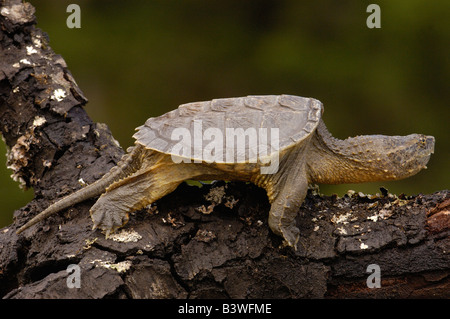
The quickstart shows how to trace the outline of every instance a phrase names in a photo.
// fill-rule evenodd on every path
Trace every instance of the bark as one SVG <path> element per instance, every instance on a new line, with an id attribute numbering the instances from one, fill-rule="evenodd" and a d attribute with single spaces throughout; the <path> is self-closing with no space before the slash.
<path id="1" fill-rule="evenodd" d="M 15 212 L 15 220 L 11 225 L 0 230 L 0 296 L 4 298 L 354 298 L 450 298 L 450 238 L 450 192 L 446 190 L 427 195 L 395 196 L 382 189 L 380 195 L 349 194 L 341 198 L 334 196 L 322 196 L 311 189 L 301 209 L 297 222 L 302 234 L 296 251 L 283 245 L 281 239 L 270 232 L 266 221 L 270 207 L 264 191 L 251 184 L 218 182 L 200 187 L 183 185 L 148 209 L 132 214 L 127 225 L 108 241 L 99 230 L 93 231 L 88 211 L 95 199 L 83 202 L 34 226 L 19 236 L 15 234 L 16 229 L 57 199 L 95 181 L 116 164 L 124 152 L 112 136 L 106 125 L 92 122 L 82 107 L 88 102 L 72 77 L 63 59 L 51 50 L 45 33 L 35 27 L 34 7 L 18 1 L 4 1 L 0 14 L 0 115 L 2 135 L 9 148 L 8 165 L 22 185 L 34 188 L 35 198 L 24 207 Z M 381 288 L 369 288 L 367 284 L 372 279 L 369 265 L 378 265 L 381 272 Z M 73 265 L 78 267 L 80 288 L 70 288 L 68 281 Z"/>

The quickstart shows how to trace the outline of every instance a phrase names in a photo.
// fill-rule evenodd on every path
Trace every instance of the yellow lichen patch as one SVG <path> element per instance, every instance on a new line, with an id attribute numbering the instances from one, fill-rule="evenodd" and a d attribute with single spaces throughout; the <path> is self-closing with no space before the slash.
<path id="1" fill-rule="evenodd" d="M 142 237 L 141 235 L 132 229 L 128 230 L 129 229 L 123 229 L 122 231 L 115 233 L 109 235 L 109 239 L 112 239 L 113 241 L 125 243 L 131 242 L 135 242 L 139 241 Z"/>

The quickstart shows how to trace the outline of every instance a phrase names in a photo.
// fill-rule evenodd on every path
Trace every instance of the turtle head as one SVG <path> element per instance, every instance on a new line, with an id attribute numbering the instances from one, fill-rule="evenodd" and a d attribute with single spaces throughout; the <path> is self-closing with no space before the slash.
<path id="1" fill-rule="evenodd" d="M 381 170 L 381 175 L 385 174 L 386 179 L 390 179 L 395 180 L 405 178 L 414 175 L 426 167 L 431 155 L 434 151 L 434 147 L 435 141 L 434 137 L 420 134 L 413 134 L 405 136 L 373 136 L 373 155 L 371 163 L 376 167 Z"/>
<path id="2" fill-rule="evenodd" d="M 347 139 L 343 141 L 340 155 L 345 157 L 348 165 L 353 166 L 353 182 L 361 182 L 399 180 L 414 175 L 426 167 L 430 157 L 434 150 L 434 137 L 420 134 L 412 134 L 405 136 L 393 136 L 377 135 L 359 136 Z"/>
<path id="3" fill-rule="evenodd" d="M 342 140 L 336 139 L 319 132 L 308 162 L 310 180 L 313 182 L 330 184 L 351 183 L 397 180 L 414 175 L 425 168 L 434 149 L 434 137 L 418 134 L 403 136 L 370 135 L 353 137 Z"/>

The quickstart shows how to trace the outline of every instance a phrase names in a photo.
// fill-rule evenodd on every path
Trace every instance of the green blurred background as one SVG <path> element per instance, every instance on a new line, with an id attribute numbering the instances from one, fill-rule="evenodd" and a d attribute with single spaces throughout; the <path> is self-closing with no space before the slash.
<path id="1" fill-rule="evenodd" d="M 111 1 L 38 0 L 30 2 L 36 7 L 38 26 L 48 33 L 53 50 L 64 57 L 79 86 L 89 100 L 86 110 L 94 121 L 106 123 L 124 149 L 133 144 L 134 128 L 142 124 L 148 117 L 160 115 L 186 102 L 259 94 L 290 94 L 313 97 L 323 101 L 325 108 L 324 119 L 333 135 L 340 138 L 363 134 L 407 135 L 414 132 L 436 136 L 436 148 L 428 169 L 404 181 L 350 185 L 321 186 L 322 193 L 343 195 L 348 189 L 370 193 L 379 192 L 380 185 L 388 188 L 390 192 L 407 194 L 430 193 L 449 187 L 449 151 L 450 1 L 409 0 L 405 1 L 375 1 L 381 8 L 381 29 L 368 29 L 366 7 L 373 1 L 348 0 L 290 1 L 245 1 L 239 0 L 217 1 L 177 1 L 173 0 L 143 1 Z M 0 226 L 10 224 L 14 211 L 28 202 L 33 196 L 33 190 L 23 192 L 8 176 L 12 173 L 0 164 L 0 195 L 1 203 Z M 81 29 L 68 29 L 66 8 L 72 2 L 81 6 Z M 5 144 L 0 142 L 0 154 L 6 154 Z"/>

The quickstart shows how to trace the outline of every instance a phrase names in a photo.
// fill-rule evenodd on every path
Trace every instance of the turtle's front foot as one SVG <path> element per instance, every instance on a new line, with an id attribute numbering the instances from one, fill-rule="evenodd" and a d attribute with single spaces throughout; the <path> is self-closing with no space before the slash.
<path id="1" fill-rule="evenodd" d="M 282 237 L 286 241 L 288 245 L 296 249 L 297 243 L 299 239 L 299 230 L 295 224 L 295 219 L 296 213 L 290 216 L 281 216 L 275 211 L 270 210 L 269 219 L 269 226 L 274 233 Z"/>
<path id="2" fill-rule="evenodd" d="M 289 245 L 295 249 L 297 249 L 297 244 L 300 232 L 296 225 L 296 219 L 301 205 L 306 195 L 307 189 L 307 184 L 306 179 L 301 178 L 296 180 L 296 183 L 291 183 L 292 186 L 284 187 L 272 203 L 268 222 L 271 229 L 274 233 L 283 237 Z"/>
<path id="3" fill-rule="evenodd" d="M 297 249 L 297 245 L 299 238 L 299 233 L 300 235 L 299 229 L 295 226 L 291 225 L 286 227 L 287 226 L 282 227 L 281 231 L 284 239 L 285 239 L 289 246 L 293 247 L 296 251 Z"/>

